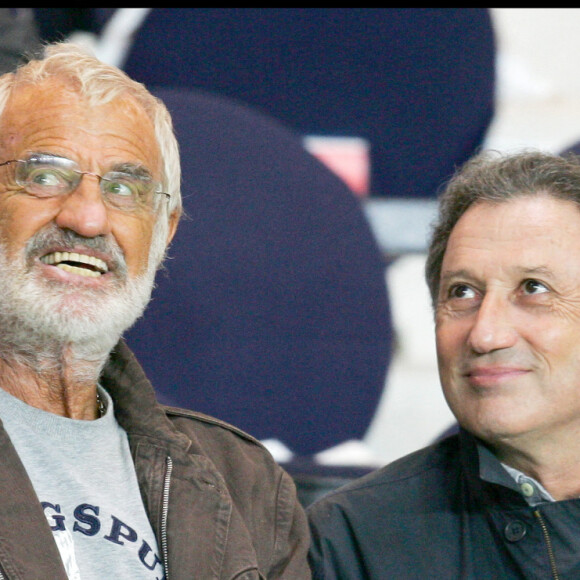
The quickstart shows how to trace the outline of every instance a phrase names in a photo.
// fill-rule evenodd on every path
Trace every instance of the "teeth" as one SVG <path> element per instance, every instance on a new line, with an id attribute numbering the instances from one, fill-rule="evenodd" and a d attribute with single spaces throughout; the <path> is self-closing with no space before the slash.
<path id="1" fill-rule="evenodd" d="M 61 269 L 69 272 L 87 277 L 98 277 L 102 274 L 100 272 L 86 269 L 87 268 L 82 268 L 69 265 L 70 264 L 63 263 L 56 266 Z"/>
<path id="2" fill-rule="evenodd" d="M 96 257 L 74 252 L 56 252 L 40 257 L 41 261 L 46 264 L 55 266 L 67 271 L 86 276 L 97 277 L 108 271 L 107 264 L 102 260 Z M 74 262 L 89 265 L 95 268 L 95 270 L 85 268 L 72 265 L 70 262 Z"/>

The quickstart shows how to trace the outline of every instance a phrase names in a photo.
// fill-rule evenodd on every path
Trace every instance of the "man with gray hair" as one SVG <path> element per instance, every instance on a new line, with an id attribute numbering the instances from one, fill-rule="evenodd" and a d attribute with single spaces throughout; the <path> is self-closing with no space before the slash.
<path id="1" fill-rule="evenodd" d="M 309 508 L 312 535 L 311 564 L 314 579 L 513 579 L 580 578 L 580 270 L 580 159 L 572 156 L 561 157 L 531 150 L 509 155 L 483 153 L 466 164 L 449 183 L 440 201 L 439 215 L 428 251 L 426 275 L 434 306 L 436 341 L 440 379 L 446 399 L 459 424 L 459 432 L 401 459 L 327 496 Z"/>
<path id="2" fill-rule="evenodd" d="M 142 313 L 149 301 L 157 269 L 176 230 L 181 212 L 179 151 L 167 108 L 141 85 L 72 44 L 47 45 L 44 56 L 0 77 L 0 388 L 0 579 L 59 580 L 237 578 L 310 578 L 307 564 L 308 528 L 291 479 L 255 439 L 221 421 L 186 410 L 164 408 L 156 402 L 153 388 L 120 336 Z"/>

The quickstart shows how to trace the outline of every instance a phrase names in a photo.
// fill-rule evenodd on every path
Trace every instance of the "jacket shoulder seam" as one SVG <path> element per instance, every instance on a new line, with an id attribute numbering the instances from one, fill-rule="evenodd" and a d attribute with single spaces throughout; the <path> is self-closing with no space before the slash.
<path id="1" fill-rule="evenodd" d="M 202 423 L 221 427 L 246 440 L 256 444 L 261 447 L 265 448 L 263 444 L 257 439 L 241 429 L 224 421 L 203 413 L 186 409 L 176 407 L 172 407 L 163 405 L 162 407 L 167 416 L 181 417 Z"/>
<path id="2" fill-rule="evenodd" d="M 440 467 L 442 462 L 440 458 L 430 458 L 428 462 L 411 471 L 406 471 L 389 473 L 392 469 L 392 464 L 387 465 L 349 484 L 344 485 L 339 489 L 333 490 L 326 494 L 320 501 L 327 499 L 339 497 L 344 494 L 354 493 L 377 487 L 396 485 L 408 480 L 423 476 L 424 474 Z"/>

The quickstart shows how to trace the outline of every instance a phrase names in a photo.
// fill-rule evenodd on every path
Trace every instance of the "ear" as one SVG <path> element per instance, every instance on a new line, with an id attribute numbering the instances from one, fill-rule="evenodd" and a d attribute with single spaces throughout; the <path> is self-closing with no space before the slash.
<path id="1" fill-rule="evenodd" d="M 168 247 L 172 240 L 176 232 L 180 217 L 182 213 L 176 210 L 169 217 L 169 223 L 168 234 L 166 242 L 166 247 Z"/>

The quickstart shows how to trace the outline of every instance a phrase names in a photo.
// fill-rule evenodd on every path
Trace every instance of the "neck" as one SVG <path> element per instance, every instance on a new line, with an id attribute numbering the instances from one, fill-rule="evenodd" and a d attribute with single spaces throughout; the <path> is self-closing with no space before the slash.
<path id="1" fill-rule="evenodd" d="M 495 453 L 499 460 L 508 465 L 539 481 L 544 487 L 556 500 L 580 498 L 580 431 L 569 428 L 564 437 L 557 440 L 545 437 L 535 445 L 524 448 L 520 445 L 517 449 L 512 445 L 505 445 L 495 446 Z"/>
<path id="2" fill-rule="evenodd" d="M 58 353 L 43 353 L 32 357 L 19 354 L 7 355 L 1 352 L 0 365 L 1 388 L 26 403 L 42 410 L 75 419 L 90 420 L 99 417 L 96 393 L 98 378 L 104 362 L 100 359 L 95 361 L 78 358 L 72 347 L 66 346 Z"/>

